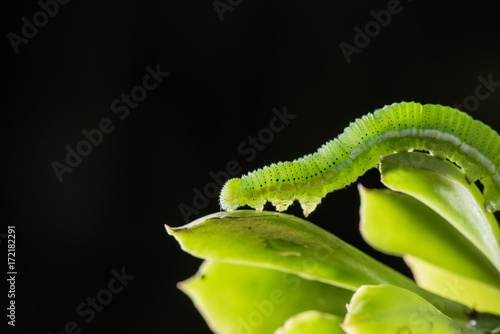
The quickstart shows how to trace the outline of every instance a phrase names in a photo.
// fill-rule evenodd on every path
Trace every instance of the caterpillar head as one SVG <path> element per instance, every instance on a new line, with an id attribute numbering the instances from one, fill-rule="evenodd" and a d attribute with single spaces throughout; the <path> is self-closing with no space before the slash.
<path id="1" fill-rule="evenodd" d="M 221 191 L 219 200 L 221 208 L 226 211 L 232 211 L 237 209 L 241 205 L 238 200 L 238 195 L 241 181 L 242 180 L 238 178 L 234 178 L 227 181 L 223 187 Z"/>

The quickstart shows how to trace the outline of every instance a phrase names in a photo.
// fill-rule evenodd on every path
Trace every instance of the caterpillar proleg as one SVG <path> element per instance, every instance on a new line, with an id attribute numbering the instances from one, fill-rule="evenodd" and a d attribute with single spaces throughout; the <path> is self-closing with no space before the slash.
<path id="1" fill-rule="evenodd" d="M 368 170 L 377 166 L 380 162 L 380 157 L 395 153 L 417 150 L 426 151 L 453 162 L 462 168 L 467 178 L 472 182 L 480 180 L 484 187 L 486 206 L 489 211 L 496 211 L 500 209 L 500 136 L 493 129 L 463 112 L 453 108 L 439 105 L 410 102 L 403 102 L 386 106 L 355 120 L 336 138 L 323 145 L 314 153 L 292 161 L 276 163 L 227 181 L 220 193 L 220 205 L 223 210 L 231 211 L 245 205 L 261 211 L 267 201 L 271 201 L 278 211 L 285 211 L 296 199 L 300 202 L 305 218 L 313 211 L 326 194 L 351 184 Z"/>

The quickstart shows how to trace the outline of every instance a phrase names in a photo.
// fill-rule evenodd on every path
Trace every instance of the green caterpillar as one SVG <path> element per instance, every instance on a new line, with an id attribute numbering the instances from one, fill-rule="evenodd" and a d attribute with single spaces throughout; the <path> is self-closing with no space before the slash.
<path id="1" fill-rule="evenodd" d="M 414 150 L 426 151 L 441 158 L 450 160 L 461 167 L 467 178 L 472 182 L 480 180 L 484 187 L 485 205 L 490 212 L 500 210 L 500 177 L 498 172 L 500 163 L 500 135 L 488 126 L 474 119 L 465 113 L 453 108 L 437 105 L 404 102 L 393 104 L 366 115 L 350 124 L 341 135 L 320 147 L 316 153 L 307 155 L 291 162 L 282 162 L 264 167 L 241 177 L 228 180 L 220 192 L 220 205 L 223 210 L 231 211 L 245 205 L 261 211 L 267 201 L 271 201 L 278 211 L 286 210 L 295 200 L 299 201 L 305 217 L 313 211 L 327 193 L 343 188 L 352 183 L 368 170 L 377 166 L 380 162 L 380 157 L 399 152 L 410 152 Z"/>

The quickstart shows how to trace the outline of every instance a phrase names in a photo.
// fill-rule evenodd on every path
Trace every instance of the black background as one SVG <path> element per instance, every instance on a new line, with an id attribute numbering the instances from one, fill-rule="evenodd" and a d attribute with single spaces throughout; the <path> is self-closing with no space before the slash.
<path id="1" fill-rule="evenodd" d="M 389 1 L 242 1 L 220 19 L 211 1 L 70 1 L 15 53 L 7 36 L 11 32 L 21 35 L 23 15 L 30 20 L 41 7 L 36 1 L 9 1 L 2 8 L 2 97 L 1 101 L 2 189 L 2 231 L 5 235 L 7 225 L 15 225 L 17 242 L 16 328 L 7 327 L 9 333 L 62 333 L 67 322 L 75 321 L 83 333 L 205 333 L 210 331 L 188 298 L 174 284 L 194 274 L 202 261 L 183 252 L 175 240 L 166 233 L 163 225 L 178 226 L 187 223 L 178 207 L 182 204 L 193 206 L 194 188 L 201 189 L 212 180 L 208 173 L 224 170 L 227 162 L 236 160 L 244 173 L 273 162 L 290 160 L 315 151 L 320 145 L 336 136 L 354 119 L 392 102 L 409 101 L 454 105 L 475 94 L 479 76 L 500 82 L 500 19 L 495 2 L 454 1 L 452 5 L 442 3 L 401 0 L 402 9 L 348 64 L 338 44 L 354 42 L 354 29 L 374 20 L 369 11 L 386 9 Z M 409 275 L 401 260 L 382 255 L 368 247 L 358 234 L 358 195 L 355 185 L 328 195 L 309 220 Z M 84 138 L 81 131 L 95 129 L 103 118 L 111 119 L 115 127 L 88 156 L 59 182 L 51 165 L 54 161 L 64 163 L 67 145 L 74 147 Z M 157 67 L 171 74 L 122 120 L 111 110 L 110 103 L 143 82 L 146 66 Z M 78 305 L 108 286 L 112 269 L 136 276 L 88 325 L 75 311 Z M 238 145 L 268 126 L 276 110 L 285 108 L 296 117 L 252 159 L 238 151 Z M 465 109 L 474 117 L 500 129 L 500 93 L 495 91 L 476 108 Z M 381 187 L 376 169 L 358 180 L 368 187 Z M 216 197 L 188 220 L 219 211 Z M 2 326 L 6 326 L 7 289 L 1 288 Z M 288 212 L 301 216 L 298 204 Z M 6 241 L 2 238 L 2 253 L 6 255 Z"/>

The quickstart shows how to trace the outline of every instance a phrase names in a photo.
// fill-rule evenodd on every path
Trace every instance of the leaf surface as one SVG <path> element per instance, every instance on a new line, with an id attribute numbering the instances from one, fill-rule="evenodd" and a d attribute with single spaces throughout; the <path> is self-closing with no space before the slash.
<path id="1" fill-rule="evenodd" d="M 383 157 L 380 167 L 383 183 L 388 187 L 393 190 L 405 193 L 414 197 L 429 207 L 450 223 L 466 238 L 500 271 L 500 232 L 498 224 L 493 214 L 486 211 L 484 197 L 475 185 L 467 181 L 464 175 L 456 166 L 449 162 L 423 153 L 411 152 L 413 153 L 401 153 Z"/>
<path id="2" fill-rule="evenodd" d="M 403 333 L 448 334 L 478 334 L 483 332 L 465 328 L 453 321 L 424 299 L 410 291 L 393 286 L 382 285 L 380 286 L 363 286 L 355 293 L 349 305 L 347 314 L 342 327 L 349 334 L 399 334 Z"/>
<path id="3" fill-rule="evenodd" d="M 360 228 L 362 236 L 371 246 L 380 251 L 391 255 L 400 256 L 408 254 L 440 267 L 450 272 L 488 285 L 500 291 L 500 274 L 486 257 L 472 243 L 447 221 L 423 203 L 411 196 L 386 189 L 369 189 L 359 186 L 361 201 L 360 215 L 361 219 Z"/>
<path id="4" fill-rule="evenodd" d="M 253 266 L 277 270 L 295 274 L 305 279 L 314 280 L 329 284 L 353 291 L 362 285 L 391 284 L 411 290 L 429 300 L 446 304 L 447 315 L 462 318 L 471 310 L 462 305 L 445 299 L 418 287 L 414 281 L 372 258 L 326 231 L 305 220 L 287 214 L 270 212 L 259 213 L 255 211 L 242 210 L 233 212 L 222 212 L 207 216 L 185 226 L 177 228 L 167 227 L 167 231 L 176 238 L 186 252 L 198 257 L 223 262 Z"/>
<path id="5" fill-rule="evenodd" d="M 211 328 L 216 333 L 272 333 L 280 327 L 289 318 L 299 313 L 310 310 L 336 315 L 337 329 L 346 312 L 345 306 L 352 296 L 352 291 L 315 281 L 307 280 L 293 274 L 269 269 L 243 265 L 225 263 L 209 260 L 204 262 L 195 276 L 179 284 L 179 288 L 191 298 Z M 330 319 L 318 319 L 312 317 L 316 326 L 332 325 Z"/>
<path id="6" fill-rule="evenodd" d="M 287 320 L 283 327 L 279 328 L 274 334 L 316 334 L 320 333 L 339 334 L 346 334 L 341 328 L 340 325 L 344 317 L 340 317 L 329 314 L 316 311 L 307 311 L 296 315 Z"/>

